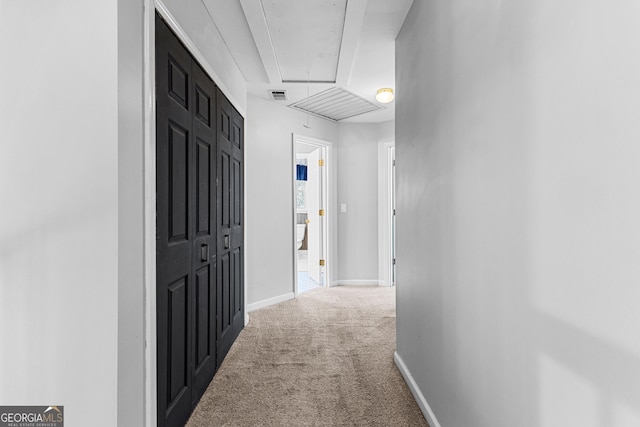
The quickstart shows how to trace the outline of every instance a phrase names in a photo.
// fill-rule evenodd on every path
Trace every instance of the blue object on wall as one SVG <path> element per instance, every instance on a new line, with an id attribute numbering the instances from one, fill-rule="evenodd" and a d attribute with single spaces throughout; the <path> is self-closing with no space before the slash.
<path id="1" fill-rule="evenodd" d="M 302 181 L 307 181 L 307 166 L 305 165 L 296 165 L 296 170 L 297 176 L 296 174 L 296 179 Z"/>

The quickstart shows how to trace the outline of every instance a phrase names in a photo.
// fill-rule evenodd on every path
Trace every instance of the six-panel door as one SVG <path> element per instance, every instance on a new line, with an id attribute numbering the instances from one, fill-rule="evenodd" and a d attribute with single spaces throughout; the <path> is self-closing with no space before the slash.
<path id="1" fill-rule="evenodd" d="M 220 352 L 225 355 L 244 325 L 243 262 L 243 165 L 242 158 L 244 138 L 243 131 L 243 119 L 218 89 L 217 106 L 219 160 L 218 165 L 218 233 L 220 237 L 218 245 L 219 264 L 218 297 L 218 335 Z"/>
<path id="2" fill-rule="evenodd" d="M 242 258 L 242 118 L 235 110 L 160 17 L 156 15 L 156 137 L 157 233 L 156 274 L 158 425 L 165 426 L 183 425 L 205 390 L 233 341 L 244 324 L 236 319 L 243 319 Z M 222 102 L 228 120 L 218 121 Z M 220 129 L 228 129 L 228 137 L 221 134 Z"/>

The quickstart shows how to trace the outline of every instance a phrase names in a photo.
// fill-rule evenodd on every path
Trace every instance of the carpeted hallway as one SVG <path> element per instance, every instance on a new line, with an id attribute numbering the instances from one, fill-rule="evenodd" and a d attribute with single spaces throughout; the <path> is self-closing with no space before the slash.
<path id="1" fill-rule="evenodd" d="M 187 424 L 192 427 L 203 426 L 428 426 L 393 361 L 395 346 L 395 289 L 380 287 L 335 287 L 308 291 L 297 299 L 250 313 L 250 324 L 243 330 Z"/>

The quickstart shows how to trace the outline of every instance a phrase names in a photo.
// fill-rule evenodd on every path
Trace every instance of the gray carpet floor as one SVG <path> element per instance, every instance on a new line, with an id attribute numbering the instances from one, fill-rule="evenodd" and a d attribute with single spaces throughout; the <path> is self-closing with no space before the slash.
<path id="1" fill-rule="evenodd" d="M 311 290 L 293 300 L 250 313 L 250 322 L 241 333 L 192 415 L 186 426 L 428 426 L 393 361 L 395 346 L 395 289 L 380 287 L 334 287 Z"/>

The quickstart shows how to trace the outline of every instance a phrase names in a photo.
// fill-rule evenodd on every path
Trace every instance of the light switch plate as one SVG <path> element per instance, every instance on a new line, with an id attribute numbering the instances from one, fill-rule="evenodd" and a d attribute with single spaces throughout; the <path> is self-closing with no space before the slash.
<path id="1" fill-rule="evenodd" d="M 347 205 L 344 203 L 343 202 L 340 206 L 340 212 L 342 213 L 346 213 L 347 211 Z"/>

